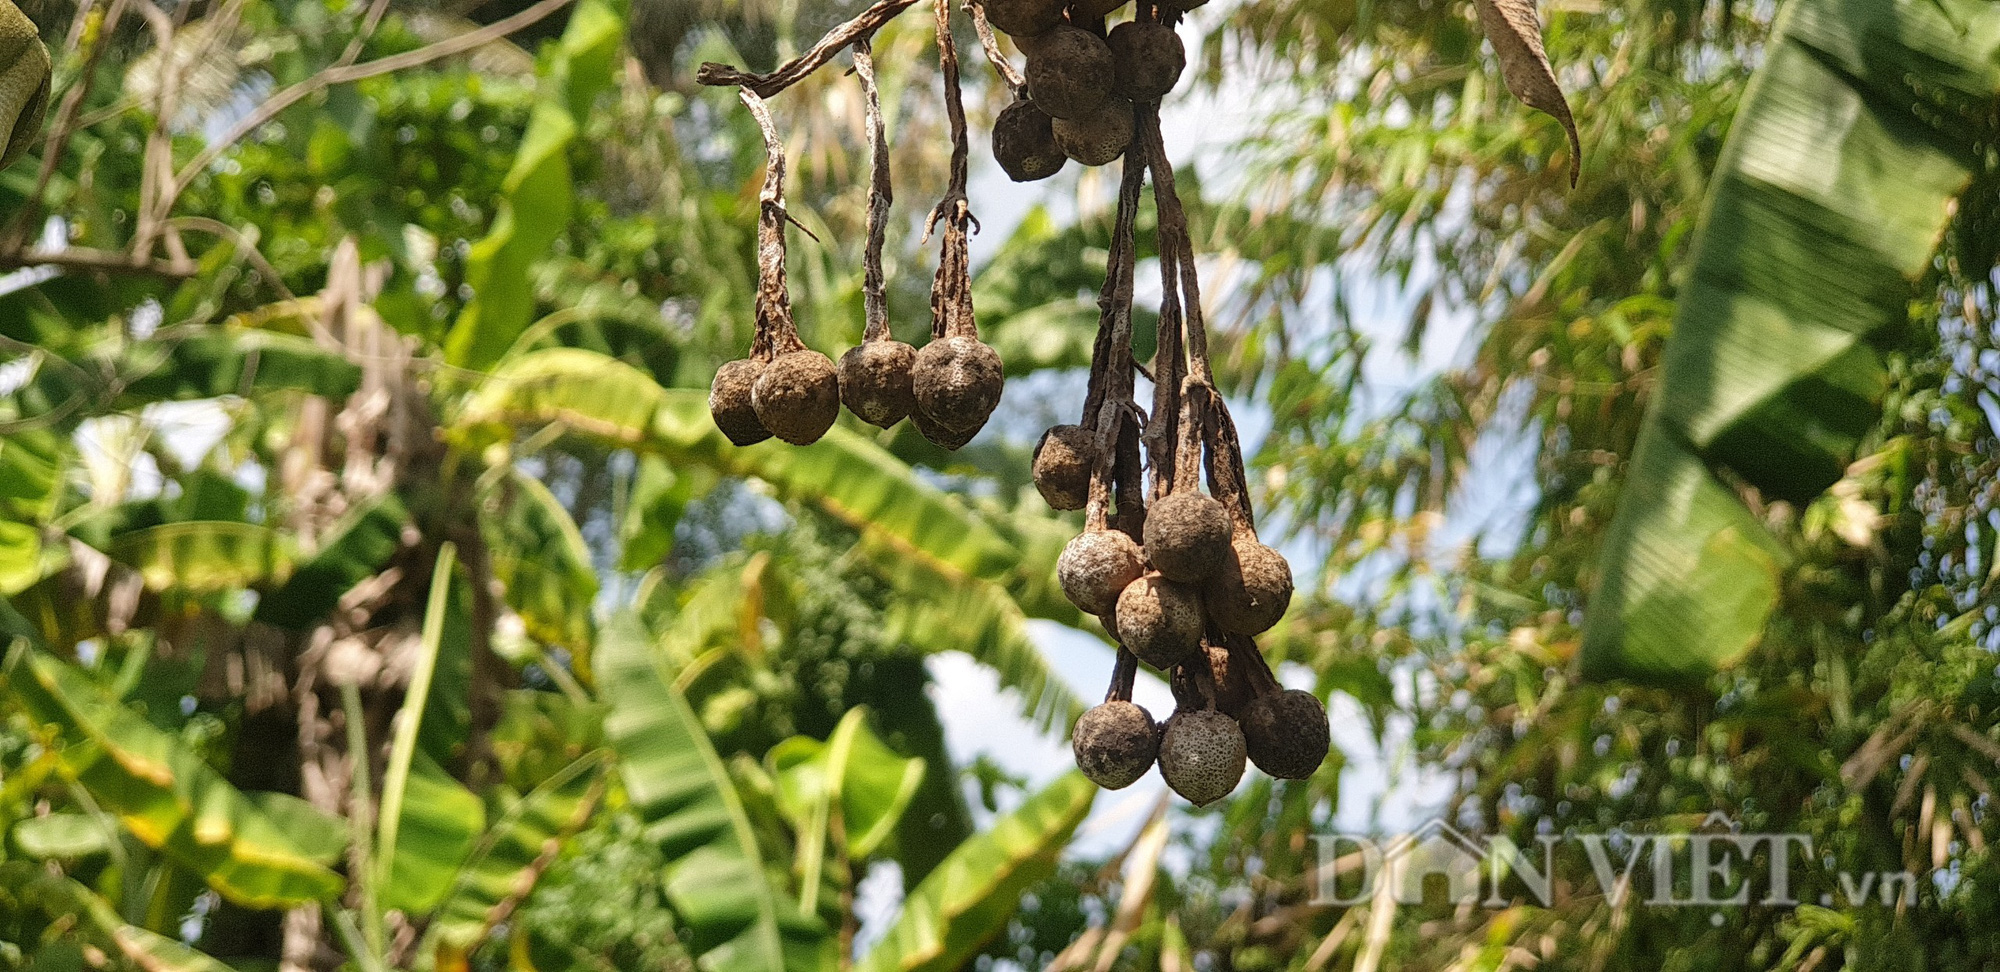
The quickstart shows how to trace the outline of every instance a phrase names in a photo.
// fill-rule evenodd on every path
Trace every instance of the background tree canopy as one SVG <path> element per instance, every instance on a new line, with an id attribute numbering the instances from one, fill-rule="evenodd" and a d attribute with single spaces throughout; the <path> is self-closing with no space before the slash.
<path id="1" fill-rule="evenodd" d="M 990 679 L 1012 712 L 992 737 L 1059 743 L 1094 691 L 1064 673 L 1109 660 L 1101 629 L 1062 598 L 1052 564 L 1081 519 L 1050 511 L 1027 481 L 1034 436 L 1081 403 L 1116 190 L 1105 172 L 1062 176 L 1043 194 L 976 172 L 975 306 L 1011 380 L 993 425 L 958 453 L 845 418 L 815 446 L 728 446 L 706 414 L 710 375 L 750 344 L 762 139 L 731 93 L 692 84 L 703 59 L 766 70 L 860 8 L 853 3 L 42 0 L 20 5 L 54 55 L 41 126 L 1 66 L 0 287 L 0 969 L 963 969 L 1992 969 L 2000 960 L 1993 787 L 2000 781 L 2000 220 L 2000 11 L 1979 0 L 1658 0 L 1545 8 L 1546 41 L 1582 131 L 1581 185 L 1571 190 L 1563 129 L 1508 97 L 1469 2 L 1214 0 L 1189 18 L 1190 74 L 1168 101 L 1168 137 L 1194 142 L 1179 181 L 1202 259 L 1219 380 L 1257 438 L 1251 477 L 1301 588 L 1264 648 L 1284 679 L 1329 701 L 1339 750 L 1311 780 L 1249 779 L 1209 809 L 1110 798 L 1055 766 L 1029 778 L 950 740 L 949 677 Z M 1717 811 L 1747 832 L 1809 835 L 1817 853 L 1791 870 L 1798 905 L 1675 909 L 1602 894 L 1588 861 L 1559 859 L 1548 902 L 1510 875 L 1483 906 L 1315 896 L 1356 876 L 1311 839 L 1361 821 L 1386 830 L 1419 823 L 1365 806 L 1387 784 L 1437 796 L 1420 808 L 1479 836 L 1692 835 Z M 828 69 L 772 100 L 791 149 L 791 287 L 806 342 L 835 356 L 859 339 L 867 158 L 856 82 Z M 932 25 L 919 10 L 874 39 L 900 192 L 887 258 L 891 322 L 908 339 L 928 320 L 929 261 L 918 220 L 946 187 Z M 976 131 L 1010 97 L 963 40 Z M 1901 900 L 1853 894 L 1842 873 L 1918 874 Z"/>

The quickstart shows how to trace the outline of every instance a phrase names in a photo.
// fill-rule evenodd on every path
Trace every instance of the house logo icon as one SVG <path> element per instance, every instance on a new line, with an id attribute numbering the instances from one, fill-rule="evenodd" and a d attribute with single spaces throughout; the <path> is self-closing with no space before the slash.
<path id="1" fill-rule="evenodd" d="M 1487 847 L 1444 822 L 1433 818 L 1415 831 L 1399 836 L 1382 849 L 1382 864 L 1376 879 L 1390 882 L 1387 891 L 1398 903 L 1412 905 L 1425 903 L 1426 891 L 1442 887 L 1442 901 L 1454 904 L 1476 902 L 1481 896 L 1481 876 L 1486 867 Z"/>

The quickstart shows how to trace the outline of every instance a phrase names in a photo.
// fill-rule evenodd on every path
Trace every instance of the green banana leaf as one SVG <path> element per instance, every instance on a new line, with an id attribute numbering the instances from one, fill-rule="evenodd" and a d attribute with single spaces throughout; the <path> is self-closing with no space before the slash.
<path id="1" fill-rule="evenodd" d="M 448 897 L 432 917 L 422 954 L 429 959 L 466 954 L 483 942 L 529 894 L 564 842 L 586 824 L 602 796 L 607 754 L 599 750 L 583 757 L 523 796 L 504 786 L 497 787 L 493 822 L 459 870 Z"/>
<path id="2" fill-rule="evenodd" d="M 109 902 L 79 882 L 23 861 L 0 862 L 0 914 L 18 914 L 27 910 L 39 911 L 55 919 L 73 919 L 76 931 L 65 938 L 81 939 L 122 957 L 134 967 L 151 972 L 235 972 L 230 967 L 178 941 L 124 922 Z M 29 967 L 43 967 L 39 962 Z"/>
<path id="3" fill-rule="evenodd" d="M 2000 90 L 2000 8 L 1975 0 L 1915 0 L 1862 4 L 1831 0 L 1791 0 L 1778 19 L 1765 62 L 1753 78 L 1718 163 L 1653 400 L 1600 563 L 1600 580 L 1587 614 L 1582 660 L 1588 674 L 1670 684 L 1693 684 L 1754 648 L 1778 599 L 1786 556 L 1718 472 L 1725 471 L 1771 498 L 1806 503 L 1839 478 L 1878 417 L 1887 381 L 1883 352 L 1907 336 L 1916 283 L 1928 273 L 1945 227 L 1984 149 L 1975 139 L 1982 126 L 1952 121 L 1960 105 L 1989 105 Z"/>
<path id="4" fill-rule="evenodd" d="M 346 844 L 343 823 L 278 794 L 249 795 L 237 789 L 178 741 L 120 702 L 77 669 L 18 643 L 0 670 L 0 694 L 38 723 L 53 728 L 62 756 L 62 771 L 81 785 L 136 838 L 203 877 L 217 892 L 246 907 L 278 907 L 330 899 L 341 892 L 343 880 L 329 868 Z"/>
<path id="5" fill-rule="evenodd" d="M 1098 789 L 1079 773 L 1069 772 L 983 831 L 960 845 L 905 899 L 899 918 L 880 941 L 856 967 L 862 972 L 949 972 L 960 968 L 1005 926 L 1019 907 L 1023 892 L 1053 874 L 1062 849 L 1090 809 Z"/>
<path id="6" fill-rule="evenodd" d="M 816 896 L 831 836 L 838 834 L 833 850 L 853 862 L 869 858 L 893 833 L 924 779 L 925 760 L 899 756 L 867 726 L 867 709 L 857 707 L 846 712 L 827 741 L 799 735 L 780 742 L 766 754 L 767 769 L 774 783 L 778 805 L 798 836 L 795 859 L 805 896 L 800 909 L 808 913 L 816 911 Z"/>
<path id="7" fill-rule="evenodd" d="M 465 864 L 486 825 L 486 811 L 478 796 L 454 779 L 430 759 L 419 752 L 409 774 L 402 804 L 397 850 L 391 861 L 388 878 L 379 891 L 379 903 L 383 909 L 400 909 L 410 914 L 425 914 L 438 907 L 457 881 L 460 868 Z"/>
<path id="8" fill-rule="evenodd" d="M 260 622 L 300 631 L 319 621 L 335 608 L 341 595 L 388 565 L 400 547 L 402 531 L 409 520 L 408 512 L 394 494 L 388 494 L 353 511 L 331 529 L 317 551 L 298 565 L 286 582 L 261 599 L 253 617 Z"/>
<path id="9" fill-rule="evenodd" d="M 51 60 L 33 22 L 10 0 L 0 0 L 0 171 L 5 169 L 23 156 L 40 133 L 51 89 Z"/>
<path id="10" fill-rule="evenodd" d="M 834 940 L 821 919 L 801 909 L 785 888 L 783 872 L 765 858 L 735 783 L 687 702 L 664 671 L 636 617 L 622 612 L 605 625 L 596 654 L 597 682 L 610 709 L 605 722 L 606 735 L 620 760 L 619 771 L 633 808 L 645 822 L 671 863 L 666 877 L 667 897 L 687 934 L 684 943 L 704 972 L 819 972 L 833 965 Z"/>
<path id="11" fill-rule="evenodd" d="M 531 269 L 571 221 L 574 193 L 567 152 L 585 123 L 593 100 L 609 86 L 624 34 L 622 18 L 603 0 L 586 0 L 573 11 L 561 39 L 552 46 L 537 77 L 545 92 L 535 105 L 514 164 L 504 182 L 498 212 L 488 236 L 475 243 L 467 259 L 466 281 L 476 293 L 445 338 L 445 358 L 454 366 L 484 371 L 503 358 L 534 317 L 534 297 Z"/>
<path id="12" fill-rule="evenodd" d="M 361 369 L 339 354 L 307 338 L 267 331 L 225 328 L 171 341 L 146 342 L 133 348 L 128 368 L 136 372 L 121 388 L 120 402 L 136 406 L 156 401 L 241 396 L 284 390 L 300 391 L 333 399 L 344 399 L 360 387 Z"/>
<path id="13" fill-rule="evenodd" d="M 283 538 L 275 531 L 259 525 L 228 521 L 189 521 L 164 524 L 122 534 L 109 541 L 106 553 L 137 571 L 150 590 L 210 593 L 247 589 L 283 580 L 290 574 L 291 560 Z"/>
<path id="14" fill-rule="evenodd" d="M 1002 528 L 957 498 L 918 479 L 911 468 L 868 439 L 837 426 L 815 445 L 802 448 L 775 442 L 744 448 L 732 447 L 713 426 L 702 392 L 664 388 L 635 368 L 589 351 L 551 349 L 518 356 L 501 367 L 466 407 L 455 433 L 472 443 L 506 438 L 511 427 L 560 423 L 577 434 L 681 463 L 699 463 L 730 475 L 754 477 L 771 484 L 785 498 L 815 503 L 857 529 L 876 563 L 907 581 L 902 590 L 913 598 L 925 598 L 946 615 L 905 623 L 902 634 L 925 651 L 964 650 L 996 670 L 1005 685 L 1023 693 L 1029 714 L 1044 725 L 1081 711 L 1081 706 L 1018 628 L 987 633 L 947 617 L 955 607 L 933 593 L 945 587 L 975 596 L 973 617 L 1013 620 L 1028 614 L 1081 627 L 1082 615 L 1061 596 L 1054 579 L 1054 561 L 1073 530 L 1055 519 L 1020 516 Z"/>
<path id="15" fill-rule="evenodd" d="M 590 608 L 598 594 L 598 582 L 585 541 L 565 507 L 539 481 L 510 471 L 480 498 L 487 514 L 480 517 L 495 574 L 501 579 L 507 604 L 519 615 L 528 633 L 535 639 L 570 650 L 578 671 L 589 671 L 588 657 L 593 637 Z"/>

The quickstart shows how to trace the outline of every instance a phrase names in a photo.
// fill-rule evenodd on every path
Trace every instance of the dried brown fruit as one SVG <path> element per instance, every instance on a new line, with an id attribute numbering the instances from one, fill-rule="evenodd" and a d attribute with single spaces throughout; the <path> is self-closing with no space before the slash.
<path id="1" fill-rule="evenodd" d="M 1062 24 L 1064 0 L 982 0 L 981 4 L 990 25 L 1014 37 L 1042 35 Z"/>
<path id="2" fill-rule="evenodd" d="M 1236 535 L 1221 568 L 1210 578 L 1205 589 L 1205 604 L 1210 618 L 1223 630 L 1248 635 L 1260 634 L 1276 624 L 1288 608 L 1294 589 L 1288 561 L 1279 553 L 1245 531 Z"/>
<path id="3" fill-rule="evenodd" d="M 1187 583 L 1198 583 L 1216 574 L 1230 557 L 1234 525 L 1225 507 L 1215 499 L 1199 492 L 1185 491 L 1172 494 L 1154 504 L 1147 514 L 1143 530 L 1145 549 L 1154 567 L 1169 579 Z"/>
<path id="4" fill-rule="evenodd" d="M 1033 477 L 1037 489 L 1051 508 L 1058 510 L 1082 510 L 1087 504 L 1091 475 L 1097 459 L 1096 437 L 1092 431 L 1075 425 L 1057 425 L 1046 431 L 1036 446 L 1032 462 Z"/>
<path id="5" fill-rule="evenodd" d="M 1105 616 L 1112 612 L 1125 588 L 1145 573 L 1143 554 L 1138 544 L 1122 531 L 1104 530 L 1083 533 L 1070 541 L 1059 558 L 1057 566 L 1058 579 L 1067 598 L 1080 609 L 1090 614 Z"/>
<path id="6" fill-rule="evenodd" d="M 752 403 L 759 423 L 783 441 L 796 445 L 805 445 L 817 441 L 837 419 L 840 402 L 838 377 L 832 362 L 824 355 L 812 350 L 796 350 L 778 356 L 765 366 L 752 388 Z"/>
<path id="7" fill-rule="evenodd" d="M 955 335 L 931 341 L 917 352 L 911 372 L 912 386 L 917 407 L 933 424 L 947 429 L 975 432 L 982 427 L 1000 400 L 1004 390 L 1004 369 L 998 353 L 971 335 Z"/>
<path id="8" fill-rule="evenodd" d="M 742 359 L 726 363 L 718 369 L 712 383 L 709 405 L 715 425 L 736 446 L 747 446 L 769 439 L 772 433 L 759 421 L 752 400 L 752 392 L 755 384 L 764 369 L 764 363 L 753 359 Z"/>
<path id="9" fill-rule="evenodd" d="M 1025 74 L 1029 95 L 1035 104 L 1054 119 L 1083 118 L 1099 108 L 1109 97 L 1115 78 L 1115 65 L 1110 49 L 1102 38 L 1084 29 L 1062 25 L 1035 42 L 1027 60 Z"/>
<path id="10" fill-rule="evenodd" d="M 1159 749 L 1159 728 L 1146 709 L 1128 701 L 1113 700 L 1094 707 L 1081 716 L 1073 729 L 1072 744 L 1076 763 L 1085 776 L 1101 787 L 1114 790 L 1127 786 L 1141 778 L 1154 765 Z"/>
<path id="11" fill-rule="evenodd" d="M 1131 103 L 1121 98 L 1114 98 L 1106 101 L 1095 111 L 1077 119 L 1057 119 L 1052 125 L 1055 140 L 1066 156 L 1087 166 L 1105 165 L 1119 157 L 1131 143 L 1135 131 Z"/>
<path id="12" fill-rule="evenodd" d="M 1119 641 L 1142 661 L 1164 671 L 1188 659 L 1200 650 L 1204 627 L 1200 592 L 1152 573 L 1131 582 L 1120 594 L 1115 607 L 1115 624 Z"/>
<path id="13" fill-rule="evenodd" d="M 1158 763 L 1163 777 L 1174 791 L 1198 806 L 1206 805 L 1224 797 L 1233 790 L 1243 775 L 1246 756 L 1245 737 L 1236 722 L 1223 713 L 1211 710 L 1185 710 L 1176 713 L 1168 720 L 1162 733 Z"/>
<path id="14" fill-rule="evenodd" d="M 1119 25 L 1110 32 L 1107 43 L 1113 54 L 1115 75 L 1114 92 L 1122 97 L 1141 102 L 1158 100 L 1173 89 L 1185 67 L 1186 59 L 1184 45 L 1173 28 L 1157 22 L 1131 21 Z"/>
<path id="15" fill-rule="evenodd" d="M 872 425 L 888 429 L 905 417 L 916 407 L 910 378 L 917 350 L 910 345 L 896 340 L 865 341 L 846 352 L 839 363 L 839 386 L 842 402 L 858 417 Z"/>
<path id="16" fill-rule="evenodd" d="M 1330 729 L 1324 707 L 1312 693 L 1295 688 L 1261 696 L 1250 703 L 1243 712 L 1241 727 L 1248 756 L 1261 770 L 1274 777 L 1284 779 L 1304 779 L 1310 777 L 1324 761 L 1330 747 Z"/>
<path id="17" fill-rule="evenodd" d="M 1061 170 L 1068 160 L 1054 138 L 1051 118 L 1031 101 L 1015 101 L 1000 112 L 994 124 L 992 135 L 992 148 L 995 159 L 1014 182 L 1028 182 L 1049 178 Z"/>

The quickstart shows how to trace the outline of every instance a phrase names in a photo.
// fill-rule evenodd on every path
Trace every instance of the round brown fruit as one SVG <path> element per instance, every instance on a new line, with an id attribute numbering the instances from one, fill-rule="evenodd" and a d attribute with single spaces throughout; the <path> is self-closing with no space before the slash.
<path id="1" fill-rule="evenodd" d="M 1055 141 L 1067 157 L 1087 166 L 1105 165 L 1121 156 L 1132 141 L 1134 128 L 1132 103 L 1123 99 L 1114 98 L 1107 101 L 1089 115 L 1075 119 L 1058 119 L 1052 125 Z"/>
<path id="2" fill-rule="evenodd" d="M 1076 763 L 1085 776 L 1101 787 L 1114 790 L 1127 786 L 1141 778 L 1155 762 L 1159 748 L 1159 729 L 1147 710 L 1129 701 L 1113 700 L 1094 707 L 1081 716 L 1073 729 L 1072 742 Z"/>
<path id="3" fill-rule="evenodd" d="M 1234 525 L 1227 511 L 1219 501 L 1199 492 L 1186 491 L 1172 494 L 1154 504 L 1147 514 L 1143 529 L 1145 549 L 1155 568 L 1169 579 L 1187 583 L 1198 583 L 1220 571 L 1230 556 Z"/>
<path id="4" fill-rule="evenodd" d="M 1125 588 L 1144 574 L 1143 553 L 1138 544 L 1121 530 L 1088 531 L 1072 539 L 1059 557 L 1057 567 L 1058 579 L 1066 597 L 1082 611 L 1104 617 L 1112 612 Z"/>
<path id="5" fill-rule="evenodd" d="M 726 362 L 717 371 L 712 384 L 709 405 L 715 425 L 736 446 L 748 446 L 770 438 L 772 434 L 758 419 L 752 400 L 753 387 L 764 368 L 763 362 L 748 359 Z"/>
<path id="6" fill-rule="evenodd" d="M 752 402 L 758 421 L 780 439 L 795 445 L 807 445 L 818 440 L 837 418 L 840 402 L 838 376 L 831 360 L 816 351 L 798 350 L 778 356 L 765 366 L 752 388 Z"/>
<path id="7" fill-rule="evenodd" d="M 1326 757 L 1330 746 L 1330 730 L 1325 709 L 1316 696 L 1303 690 L 1290 689 L 1254 699 L 1244 710 L 1241 727 L 1247 753 L 1259 768 L 1271 776 L 1283 779 L 1305 779 L 1315 773 Z"/>
<path id="8" fill-rule="evenodd" d="M 1153 572 L 1128 584 L 1118 597 L 1115 610 L 1115 624 L 1119 641 L 1141 660 L 1157 669 L 1168 670 L 1200 650 L 1204 627 L 1200 595 L 1196 590 L 1165 579 Z"/>
<path id="9" fill-rule="evenodd" d="M 1013 37 L 1034 36 L 1044 34 L 1062 24 L 1063 0 L 981 0 L 989 24 Z"/>
<path id="10" fill-rule="evenodd" d="M 917 352 L 911 372 L 911 380 L 916 406 L 932 424 L 947 429 L 975 432 L 982 427 L 999 402 L 1004 390 L 1003 366 L 997 352 L 974 337 L 959 335 L 932 340 Z"/>
<path id="11" fill-rule="evenodd" d="M 1243 775 L 1246 755 L 1244 734 L 1233 719 L 1222 713 L 1211 710 L 1184 710 L 1176 713 L 1168 720 L 1162 733 L 1158 762 L 1163 777 L 1172 789 L 1197 806 L 1207 805 L 1227 795 L 1233 790 Z"/>
<path id="12" fill-rule="evenodd" d="M 1210 618 L 1223 630 L 1248 635 L 1260 634 L 1275 625 L 1286 612 L 1294 590 L 1288 561 L 1274 549 L 1260 542 L 1246 532 L 1238 534 L 1232 542 L 1231 555 L 1225 558 L 1221 569 L 1209 580 L 1205 593 L 1205 604 Z"/>
<path id="13" fill-rule="evenodd" d="M 1093 112 L 1108 99 L 1115 77 L 1115 64 L 1110 50 L 1103 39 L 1088 31 L 1072 26 L 1060 26 L 1034 43 L 1026 61 L 1025 75 L 1030 99 L 1053 119 L 1082 118 Z"/>
<path id="14" fill-rule="evenodd" d="M 1022 100 L 1012 103 L 999 114 L 993 127 L 992 146 L 994 158 L 1014 182 L 1028 182 L 1049 178 L 1061 170 L 1068 160 L 1054 138 L 1051 118 L 1031 101 Z"/>
<path id="15" fill-rule="evenodd" d="M 914 408 L 911 372 L 916 354 L 916 348 L 900 340 L 865 341 L 845 353 L 839 363 L 839 386 L 841 399 L 850 411 L 867 423 L 883 428 L 891 427 L 909 414 Z"/>
<path id="16" fill-rule="evenodd" d="M 1110 32 L 1107 43 L 1113 55 L 1115 76 L 1114 93 L 1135 101 L 1154 101 L 1171 92 L 1186 65 L 1184 45 L 1173 28 L 1157 22 L 1130 21 L 1119 25 Z"/>
<path id="17" fill-rule="evenodd" d="M 1046 431 L 1034 451 L 1032 463 L 1033 476 L 1036 487 L 1050 507 L 1057 510 L 1081 510 L 1087 505 L 1091 476 L 1097 456 L 1096 437 L 1090 430 L 1074 425 L 1057 425 Z"/>

